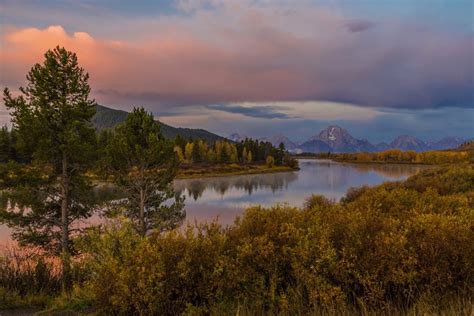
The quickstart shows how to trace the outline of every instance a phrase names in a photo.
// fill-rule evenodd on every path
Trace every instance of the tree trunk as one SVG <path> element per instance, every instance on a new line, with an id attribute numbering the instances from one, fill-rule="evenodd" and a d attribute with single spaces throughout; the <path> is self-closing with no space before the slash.
<path id="1" fill-rule="evenodd" d="M 62 269 L 62 288 L 63 292 L 68 291 L 69 287 L 70 261 L 69 238 L 68 206 L 69 194 L 69 186 L 68 163 L 67 158 L 65 154 L 63 154 L 62 163 L 61 188 L 61 193 L 62 197 L 61 204 L 61 243 L 62 251 L 61 255 Z"/>
<path id="2" fill-rule="evenodd" d="M 145 196 L 143 188 L 140 188 L 140 218 L 141 232 L 142 236 L 144 236 L 146 235 L 146 231 L 145 212 Z"/>

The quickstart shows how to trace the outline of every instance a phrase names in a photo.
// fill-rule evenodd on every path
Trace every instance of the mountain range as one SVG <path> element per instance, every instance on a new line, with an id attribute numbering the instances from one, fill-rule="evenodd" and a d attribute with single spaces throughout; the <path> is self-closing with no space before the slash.
<path id="1" fill-rule="evenodd" d="M 441 150 L 455 148 L 466 142 L 464 139 L 457 137 L 447 137 L 435 142 L 425 142 L 415 137 L 407 135 L 399 136 L 390 143 L 384 143 L 372 144 L 368 140 L 355 138 L 346 130 L 336 125 L 332 125 L 323 130 L 319 133 L 311 137 L 306 142 L 298 143 L 293 141 L 281 133 L 268 138 L 262 138 L 259 140 L 271 142 L 274 146 L 278 146 L 281 142 L 289 152 L 295 153 L 308 152 L 308 153 L 331 152 L 371 152 L 382 151 L 391 148 L 397 148 L 403 150 L 413 150 L 419 152 L 433 150 Z M 226 139 L 223 137 L 203 129 L 181 128 L 168 125 L 160 121 L 161 131 L 165 138 L 174 138 L 178 135 L 186 139 L 202 139 L 211 142 Z M 99 129 L 108 128 L 112 128 L 125 121 L 129 112 L 114 109 L 97 104 L 96 113 L 92 120 L 94 126 Z M 244 140 L 248 136 L 235 133 L 226 138 L 232 141 L 237 142 Z"/>
<path id="2" fill-rule="evenodd" d="M 332 125 L 323 130 L 319 133 L 311 137 L 306 142 L 298 143 L 292 141 L 287 137 L 282 134 L 279 134 L 269 138 L 262 138 L 262 140 L 271 142 L 274 146 L 278 146 L 280 143 L 284 143 L 285 147 L 291 152 L 296 153 L 308 152 L 308 153 L 331 152 L 374 152 L 386 150 L 391 148 L 395 148 L 403 150 L 413 150 L 419 152 L 433 150 L 440 150 L 456 148 L 466 141 L 458 137 L 447 137 L 438 141 L 430 142 L 425 142 L 415 137 L 407 135 L 403 135 L 399 136 L 389 143 L 384 142 L 376 144 L 372 144 L 368 140 L 355 138 L 346 130 L 338 126 Z M 246 138 L 246 136 L 237 134 L 231 134 L 230 139 L 234 141 L 239 141 Z"/>

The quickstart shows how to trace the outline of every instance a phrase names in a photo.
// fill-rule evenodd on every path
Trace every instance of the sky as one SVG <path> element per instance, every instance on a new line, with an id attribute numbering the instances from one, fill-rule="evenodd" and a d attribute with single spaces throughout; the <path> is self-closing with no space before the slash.
<path id="1" fill-rule="evenodd" d="M 335 124 L 347 129 L 355 136 L 374 142 L 389 141 L 398 135 L 407 134 L 426 140 L 434 140 L 449 136 L 474 138 L 474 5 L 472 0 L 200 0 L 141 0 L 129 1 L 107 0 L 0 0 L 0 85 L 17 93 L 26 82 L 26 73 L 35 63 L 42 62 L 45 51 L 59 45 L 76 52 L 80 63 L 90 75 L 91 94 L 99 104 L 128 111 L 135 106 L 143 106 L 163 122 L 176 126 L 202 128 L 224 136 L 235 132 L 253 137 L 270 137 L 281 132 L 296 141 L 304 141 L 329 125 Z M 4 105 L 0 103 L 0 125 L 9 122 L 10 118 Z"/>

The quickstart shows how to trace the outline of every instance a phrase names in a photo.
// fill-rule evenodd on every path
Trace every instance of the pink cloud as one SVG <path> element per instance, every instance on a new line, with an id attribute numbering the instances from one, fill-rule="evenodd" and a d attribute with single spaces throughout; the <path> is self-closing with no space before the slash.
<path id="1" fill-rule="evenodd" d="M 106 104 L 155 105 L 159 108 L 179 105 L 250 101 L 254 102 L 273 101 L 322 100 L 338 101 L 371 106 L 409 107 L 472 106 L 473 68 L 472 35 L 455 35 L 394 25 L 375 25 L 369 22 L 358 21 L 357 33 L 348 31 L 346 18 L 330 12 L 308 8 L 273 10 L 257 6 L 221 6 L 215 10 L 199 10 L 188 16 L 175 16 L 123 25 L 137 32 L 135 39 L 118 41 L 98 38 L 84 32 L 68 33 L 60 25 L 46 28 L 9 29 L 3 34 L 0 55 L 2 73 L 1 84 L 14 88 L 24 84 L 25 73 L 36 62 L 40 62 L 45 51 L 58 45 L 77 52 L 81 65 L 90 73 L 93 92 L 98 101 Z"/>

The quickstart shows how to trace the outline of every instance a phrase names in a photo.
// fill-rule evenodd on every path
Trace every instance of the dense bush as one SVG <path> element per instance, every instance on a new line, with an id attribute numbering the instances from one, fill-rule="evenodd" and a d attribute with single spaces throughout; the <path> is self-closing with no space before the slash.
<path id="1" fill-rule="evenodd" d="M 465 165 L 456 165 L 448 168 L 442 167 L 425 170 L 409 178 L 402 184 L 407 188 L 414 189 L 421 192 L 429 188 L 435 189 L 441 194 L 468 193 L 474 191 L 474 164 L 467 164 Z"/>
<path id="2" fill-rule="evenodd" d="M 200 306 L 209 306 L 223 299 L 223 291 L 227 278 L 223 278 L 223 271 L 225 238 L 220 227 L 214 224 L 203 225 L 195 228 L 190 227 L 180 234 L 176 231 L 160 236 L 140 237 L 133 229 L 131 223 L 125 221 L 91 233 L 83 243 L 91 255 L 87 262 L 87 268 L 93 276 L 89 286 L 97 301 L 97 307 L 104 312 L 123 314 L 176 314 L 184 311 L 187 305 Z"/>
<path id="3" fill-rule="evenodd" d="M 162 235 L 154 235 L 143 239 L 136 235 L 126 222 L 110 226 L 89 236 L 86 247 L 91 255 L 88 262 L 93 278 L 89 281 L 101 310 L 119 313 L 140 313 L 175 314 L 185 312 L 208 313 L 244 307 L 252 311 L 299 314 L 323 310 L 330 311 L 346 306 L 346 310 L 364 308 L 382 310 L 407 309 L 421 299 L 429 298 L 432 304 L 441 304 L 449 297 L 472 297 L 474 277 L 474 211 L 469 199 L 471 187 L 461 184 L 469 178 L 462 172 L 455 168 L 449 171 L 439 171 L 418 175 L 404 183 L 389 184 L 353 191 L 343 202 L 338 203 L 319 196 L 311 197 L 302 209 L 281 205 L 270 208 L 252 207 L 231 226 L 224 228 L 214 223 L 192 227 Z M 436 186 L 432 177 L 457 177 L 450 191 L 441 193 L 422 185 Z M 465 176 L 457 178 L 459 171 Z"/>

